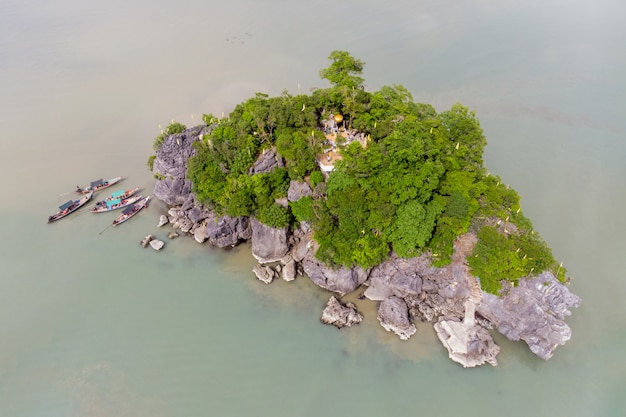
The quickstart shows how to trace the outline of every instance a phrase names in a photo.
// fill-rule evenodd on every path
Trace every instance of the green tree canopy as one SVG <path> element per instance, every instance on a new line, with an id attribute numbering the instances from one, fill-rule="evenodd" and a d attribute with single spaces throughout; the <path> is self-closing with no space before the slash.
<path id="1" fill-rule="evenodd" d="M 364 66 L 364 62 L 351 56 L 348 52 L 344 51 L 336 50 L 331 52 L 328 59 L 332 61 L 330 67 L 320 70 L 320 77 L 326 79 L 335 86 L 342 86 L 350 88 L 362 88 L 364 80 L 360 75 L 362 73 Z"/>
<path id="2" fill-rule="evenodd" d="M 483 164 L 483 151 L 487 141 L 474 111 L 458 103 L 438 113 L 433 106 L 414 102 L 410 92 L 402 85 L 384 86 L 373 92 L 364 91 L 361 75 L 364 63 L 343 50 L 330 53 L 331 66 L 319 72 L 333 86 L 316 90 L 310 95 L 291 96 L 286 90 L 278 98 L 259 93 L 235 107 L 230 116 L 219 119 L 209 114 L 202 119 L 213 127 L 196 146 L 196 155 L 190 159 L 187 173 L 198 199 L 221 214 L 236 216 L 254 216 L 269 226 L 280 227 L 305 221 L 310 223 L 319 247 L 316 257 L 332 265 L 371 267 L 386 259 L 392 251 L 403 258 L 430 252 L 436 266 L 446 265 L 451 259 L 454 239 L 470 230 L 478 233 L 479 241 L 469 263 L 474 274 L 480 277 L 486 291 L 497 292 L 501 278 L 515 282 L 522 276 L 550 269 L 562 280 L 566 271 L 555 260 L 550 250 L 521 212 L 520 197 L 498 177 L 487 174 Z M 327 141 L 323 125 L 329 113 L 342 113 L 349 131 L 353 127 L 361 140 L 351 141 L 340 135 L 333 144 Z M 270 149 L 275 149 L 286 165 L 264 173 L 251 174 L 250 166 Z M 314 191 L 313 195 L 285 205 L 290 179 L 309 182 Z M 318 168 L 315 156 L 334 147 L 340 156 L 327 178 Z M 511 222 L 514 233 L 506 234 L 496 226 Z M 168 134 L 179 132 L 184 126 L 175 124 L 165 129 Z"/>

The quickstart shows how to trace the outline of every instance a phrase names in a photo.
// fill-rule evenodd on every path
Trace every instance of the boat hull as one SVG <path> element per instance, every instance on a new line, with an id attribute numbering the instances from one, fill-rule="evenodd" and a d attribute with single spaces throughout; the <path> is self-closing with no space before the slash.
<path id="1" fill-rule="evenodd" d="M 90 211 L 93 213 L 101 213 L 108 212 L 116 210 L 127 207 L 139 201 L 143 198 L 140 194 L 137 196 L 132 196 L 123 200 L 121 200 L 119 204 L 117 204 L 110 206 L 107 205 L 105 200 L 97 202 L 95 207 Z"/>
<path id="2" fill-rule="evenodd" d="M 147 206 L 150 196 L 144 198 L 130 206 L 125 209 L 125 212 L 120 215 L 113 221 L 112 226 L 116 226 L 126 221 L 135 215 L 140 211 Z"/>
<path id="3" fill-rule="evenodd" d="M 100 180 L 94 181 L 90 186 L 83 188 L 77 185 L 76 192 L 80 194 L 85 194 L 92 191 L 95 192 L 108 188 L 116 184 L 122 180 L 122 177 L 116 177 L 105 181 Z M 98 184 L 93 185 L 97 182 Z"/>
<path id="4" fill-rule="evenodd" d="M 72 202 L 67 207 L 63 208 L 56 213 L 48 217 L 48 223 L 52 223 L 65 217 L 82 207 L 90 201 L 93 195 L 92 191 L 84 195 L 80 198 Z M 66 203 L 67 204 L 71 202 Z"/>

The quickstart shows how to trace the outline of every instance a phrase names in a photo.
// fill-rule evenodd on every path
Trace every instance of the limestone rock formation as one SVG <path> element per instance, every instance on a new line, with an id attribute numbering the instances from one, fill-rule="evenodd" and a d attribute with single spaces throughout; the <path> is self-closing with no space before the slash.
<path id="1" fill-rule="evenodd" d="M 273 228 L 263 224 L 254 218 L 250 219 L 251 231 L 252 255 L 261 263 L 268 263 L 278 261 L 286 255 L 289 249 L 288 242 L 288 228 Z"/>
<path id="2" fill-rule="evenodd" d="M 497 298 L 494 294 L 483 293 L 483 303 L 478 307 L 477 312 L 493 323 L 498 331 L 513 341 L 524 340 L 528 345 L 533 353 L 546 360 L 552 357 L 555 349 L 570 339 L 572 331 L 563 319 L 570 314 L 569 308 L 579 306 L 581 302 L 580 298 L 572 293 L 549 272 L 545 272 L 536 277 L 521 279 L 518 286 L 512 288 L 508 294 Z"/>
<path id="3" fill-rule="evenodd" d="M 338 328 L 351 327 L 352 325 L 360 323 L 363 319 L 363 315 L 358 312 L 355 305 L 351 303 L 344 305 L 335 297 L 331 296 L 326 307 L 323 311 L 321 319 L 321 323 L 333 325 Z"/>
<path id="4" fill-rule="evenodd" d="M 258 264 L 252 269 L 254 273 L 258 279 L 266 284 L 270 284 L 276 276 L 276 272 L 273 268 L 269 266 L 265 266 Z"/>
<path id="5" fill-rule="evenodd" d="M 351 268 L 341 267 L 334 269 L 324 264 L 312 256 L 308 256 L 303 259 L 302 264 L 304 271 L 314 283 L 320 287 L 339 294 L 344 295 L 355 290 L 367 279 L 369 271 L 364 270 L 360 267 L 355 267 Z"/>
<path id="6" fill-rule="evenodd" d="M 465 367 L 473 367 L 487 363 L 496 366 L 497 362 L 496 357 L 500 350 L 499 346 L 494 343 L 493 339 L 488 331 L 482 327 L 474 323 L 469 323 L 455 319 L 447 320 L 441 317 L 438 322 L 434 325 L 435 330 L 439 339 L 448 350 L 450 359 L 461 364 Z"/>
<path id="7" fill-rule="evenodd" d="M 409 295 L 417 296 L 422 291 L 422 279 L 419 274 L 423 268 L 428 267 L 429 261 L 424 258 L 413 258 L 407 259 L 399 258 L 394 255 L 388 260 L 372 268 L 369 277 L 369 286 L 364 295 L 371 300 L 383 301 L 392 295 L 402 298 Z"/>
<path id="8" fill-rule="evenodd" d="M 248 173 L 251 175 L 254 174 L 269 173 L 275 168 L 280 167 L 284 167 L 284 162 L 282 157 L 278 153 L 275 148 L 271 148 L 271 149 L 264 151 L 254 163 L 252 167 L 250 168 Z"/>
<path id="9" fill-rule="evenodd" d="M 414 324 L 409 319 L 408 308 L 405 302 L 400 298 L 392 295 L 381 303 L 378 310 L 378 319 L 381 324 L 387 331 L 391 331 L 395 333 L 403 340 L 408 340 L 417 330 Z"/>
<path id="10" fill-rule="evenodd" d="M 282 276 L 283 280 L 289 282 L 295 280 L 297 272 L 296 263 L 293 259 L 287 261 L 284 265 L 282 269 Z"/>
<path id="11" fill-rule="evenodd" d="M 154 195 L 170 206 L 167 217 L 162 216 L 159 227 L 169 222 L 172 228 L 191 235 L 200 243 L 206 242 L 219 247 L 229 247 L 251 239 L 253 256 L 262 263 L 254 267 L 254 273 L 262 282 L 269 283 L 280 276 L 287 281 L 293 280 L 297 274 L 306 274 L 316 285 L 329 291 L 344 295 L 366 285 L 364 296 L 371 300 L 380 301 L 378 319 L 383 327 L 405 340 L 416 332 L 415 320 L 436 322 L 435 329 L 439 338 L 448 351 L 451 358 L 465 366 L 476 366 L 483 363 L 496 364 L 496 356 L 499 350 L 486 329 L 493 326 L 511 340 L 525 340 L 536 355 L 549 359 L 557 346 L 566 342 L 571 336 L 571 330 L 564 321 L 571 307 L 580 305 L 580 299 L 548 273 L 532 278 L 520 280 L 518 287 L 512 288 L 500 297 L 482 292 L 465 261 L 476 242 L 476 236 L 469 233 L 463 235 L 454 243 L 455 251 L 451 264 L 442 268 L 433 268 L 429 254 L 405 260 L 393 255 L 386 261 L 370 269 L 340 267 L 334 268 L 319 261 L 315 256 L 318 246 L 309 225 L 303 221 L 296 230 L 270 228 L 252 218 L 219 216 L 199 202 L 191 191 L 191 183 L 186 179 L 187 161 L 195 152 L 192 145 L 212 128 L 200 126 L 166 138 L 154 161 L 154 173 L 157 178 Z M 320 320 L 340 327 L 363 319 L 350 304 L 344 306 L 332 296 Z M 306 196 L 323 197 L 326 184 L 319 184 L 313 191 L 306 182 L 291 181 L 286 197 L 276 201 L 283 205 Z M 249 170 L 250 174 L 266 173 L 285 164 L 274 148 L 262 153 Z M 152 238 L 148 236 L 141 244 L 147 246 Z M 273 267 L 262 264 L 280 262 Z"/>
<path id="12" fill-rule="evenodd" d="M 213 212 L 206 210 L 202 205 L 198 206 L 193 205 L 190 209 L 184 211 L 185 205 L 171 208 L 168 212 L 169 216 L 169 220 L 173 228 L 178 228 L 183 232 L 193 234 L 194 238 L 197 242 L 202 243 L 208 240 L 213 245 L 219 247 L 228 247 L 237 245 L 239 242 L 250 239 L 251 233 L 249 219 L 245 217 L 218 216 Z"/>
<path id="13" fill-rule="evenodd" d="M 156 152 L 156 157 L 153 164 L 153 172 L 158 178 L 155 185 L 154 193 L 155 197 L 169 205 L 178 205 L 183 204 L 191 191 L 191 182 L 186 178 L 187 162 L 190 157 L 195 154 L 195 150 L 192 145 L 213 128 L 211 127 L 201 126 L 197 126 L 179 134 L 171 135 L 164 139 L 161 147 Z"/>
<path id="14" fill-rule="evenodd" d="M 313 192 L 310 186 L 306 182 L 302 182 L 291 180 L 287 195 L 288 201 L 296 201 L 303 197 L 311 196 Z"/>

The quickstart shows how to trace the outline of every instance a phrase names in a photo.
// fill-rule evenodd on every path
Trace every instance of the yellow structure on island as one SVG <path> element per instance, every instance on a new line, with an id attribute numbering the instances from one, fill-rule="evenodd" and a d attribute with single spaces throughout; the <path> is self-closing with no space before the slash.
<path id="1" fill-rule="evenodd" d="M 342 159 L 338 149 L 357 140 L 365 149 L 369 136 L 366 138 L 365 134 L 351 129 L 345 129 L 345 124 L 340 129 L 339 124 L 344 121 L 343 114 L 337 114 L 330 114 L 330 117 L 323 122 L 324 131 L 328 148 L 325 149 L 322 154 L 317 156 L 317 161 L 322 172 L 326 174 L 330 173 L 334 168 L 335 161 Z M 343 138 L 339 143 L 338 139 L 339 134 Z"/>

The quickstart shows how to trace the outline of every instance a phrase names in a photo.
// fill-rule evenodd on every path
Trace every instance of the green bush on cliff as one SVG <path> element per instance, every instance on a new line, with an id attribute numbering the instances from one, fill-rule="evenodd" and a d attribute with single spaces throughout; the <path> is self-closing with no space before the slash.
<path id="1" fill-rule="evenodd" d="M 552 269 L 562 280 L 565 273 L 527 219 L 521 214 L 518 194 L 503 183 L 499 177 L 487 174 L 483 166 L 483 151 L 486 141 L 475 113 L 459 104 L 439 113 L 430 105 L 415 103 L 407 89 L 401 85 L 385 86 L 375 92 L 365 91 L 361 74 L 364 64 L 341 50 L 330 54 L 331 66 L 320 73 L 331 83 L 330 87 L 317 89 L 310 95 L 291 96 L 286 90 L 277 98 L 260 93 L 235 107 L 231 114 L 220 119 L 208 114 L 203 120 L 215 126 L 196 146 L 196 156 L 189 161 L 188 174 L 198 199 L 219 213 L 234 216 L 255 216 L 263 223 L 277 228 L 294 222 L 309 221 L 319 248 L 317 255 L 322 261 L 335 265 L 370 267 L 386 259 L 392 251 L 403 258 L 431 252 L 435 265 L 442 266 L 450 262 L 455 238 L 471 230 L 478 233 L 479 240 L 469 264 L 487 291 L 497 292 L 501 278 L 515 282 L 522 276 Z M 317 167 L 316 156 L 333 146 L 326 139 L 325 123 L 332 114 L 344 115 L 340 127 L 357 129 L 360 139 L 348 144 L 342 134 L 336 137 L 341 157 L 326 181 Z M 250 168 L 262 153 L 274 148 L 285 162 L 285 168 L 275 168 L 271 173 L 248 175 Z M 305 197 L 286 206 L 276 203 L 285 197 L 291 179 L 307 179 L 315 191 L 313 197 Z M 515 224 L 515 233 L 506 236 L 492 226 L 498 220 Z"/>
<path id="2" fill-rule="evenodd" d="M 314 217 L 313 199 L 311 196 L 307 196 L 299 199 L 299 200 L 289 203 L 292 213 L 296 220 L 300 222 L 303 221 L 311 222 Z"/>
<path id="3" fill-rule="evenodd" d="M 148 169 L 152 172 L 154 168 L 154 162 L 156 158 L 156 155 L 152 155 L 148 158 L 147 163 L 147 165 Z"/>
<path id="4" fill-rule="evenodd" d="M 266 207 L 259 211 L 258 217 L 259 221 L 271 227 L 278 228 L 286 227 L 290 224 L 291 220 L 291 215 L 288 209 L 276 203 L 274 203 Z"/>
<path id="5" fill-rule="evenodd" d="M 186 130 L 186 126 L 178 122 L 172 121 L 155 139 L 153 143 L 153 148 L 155 151 L 160 148 L 165 138 L 171 135 L 177 134 L 182 132 Z"/>

